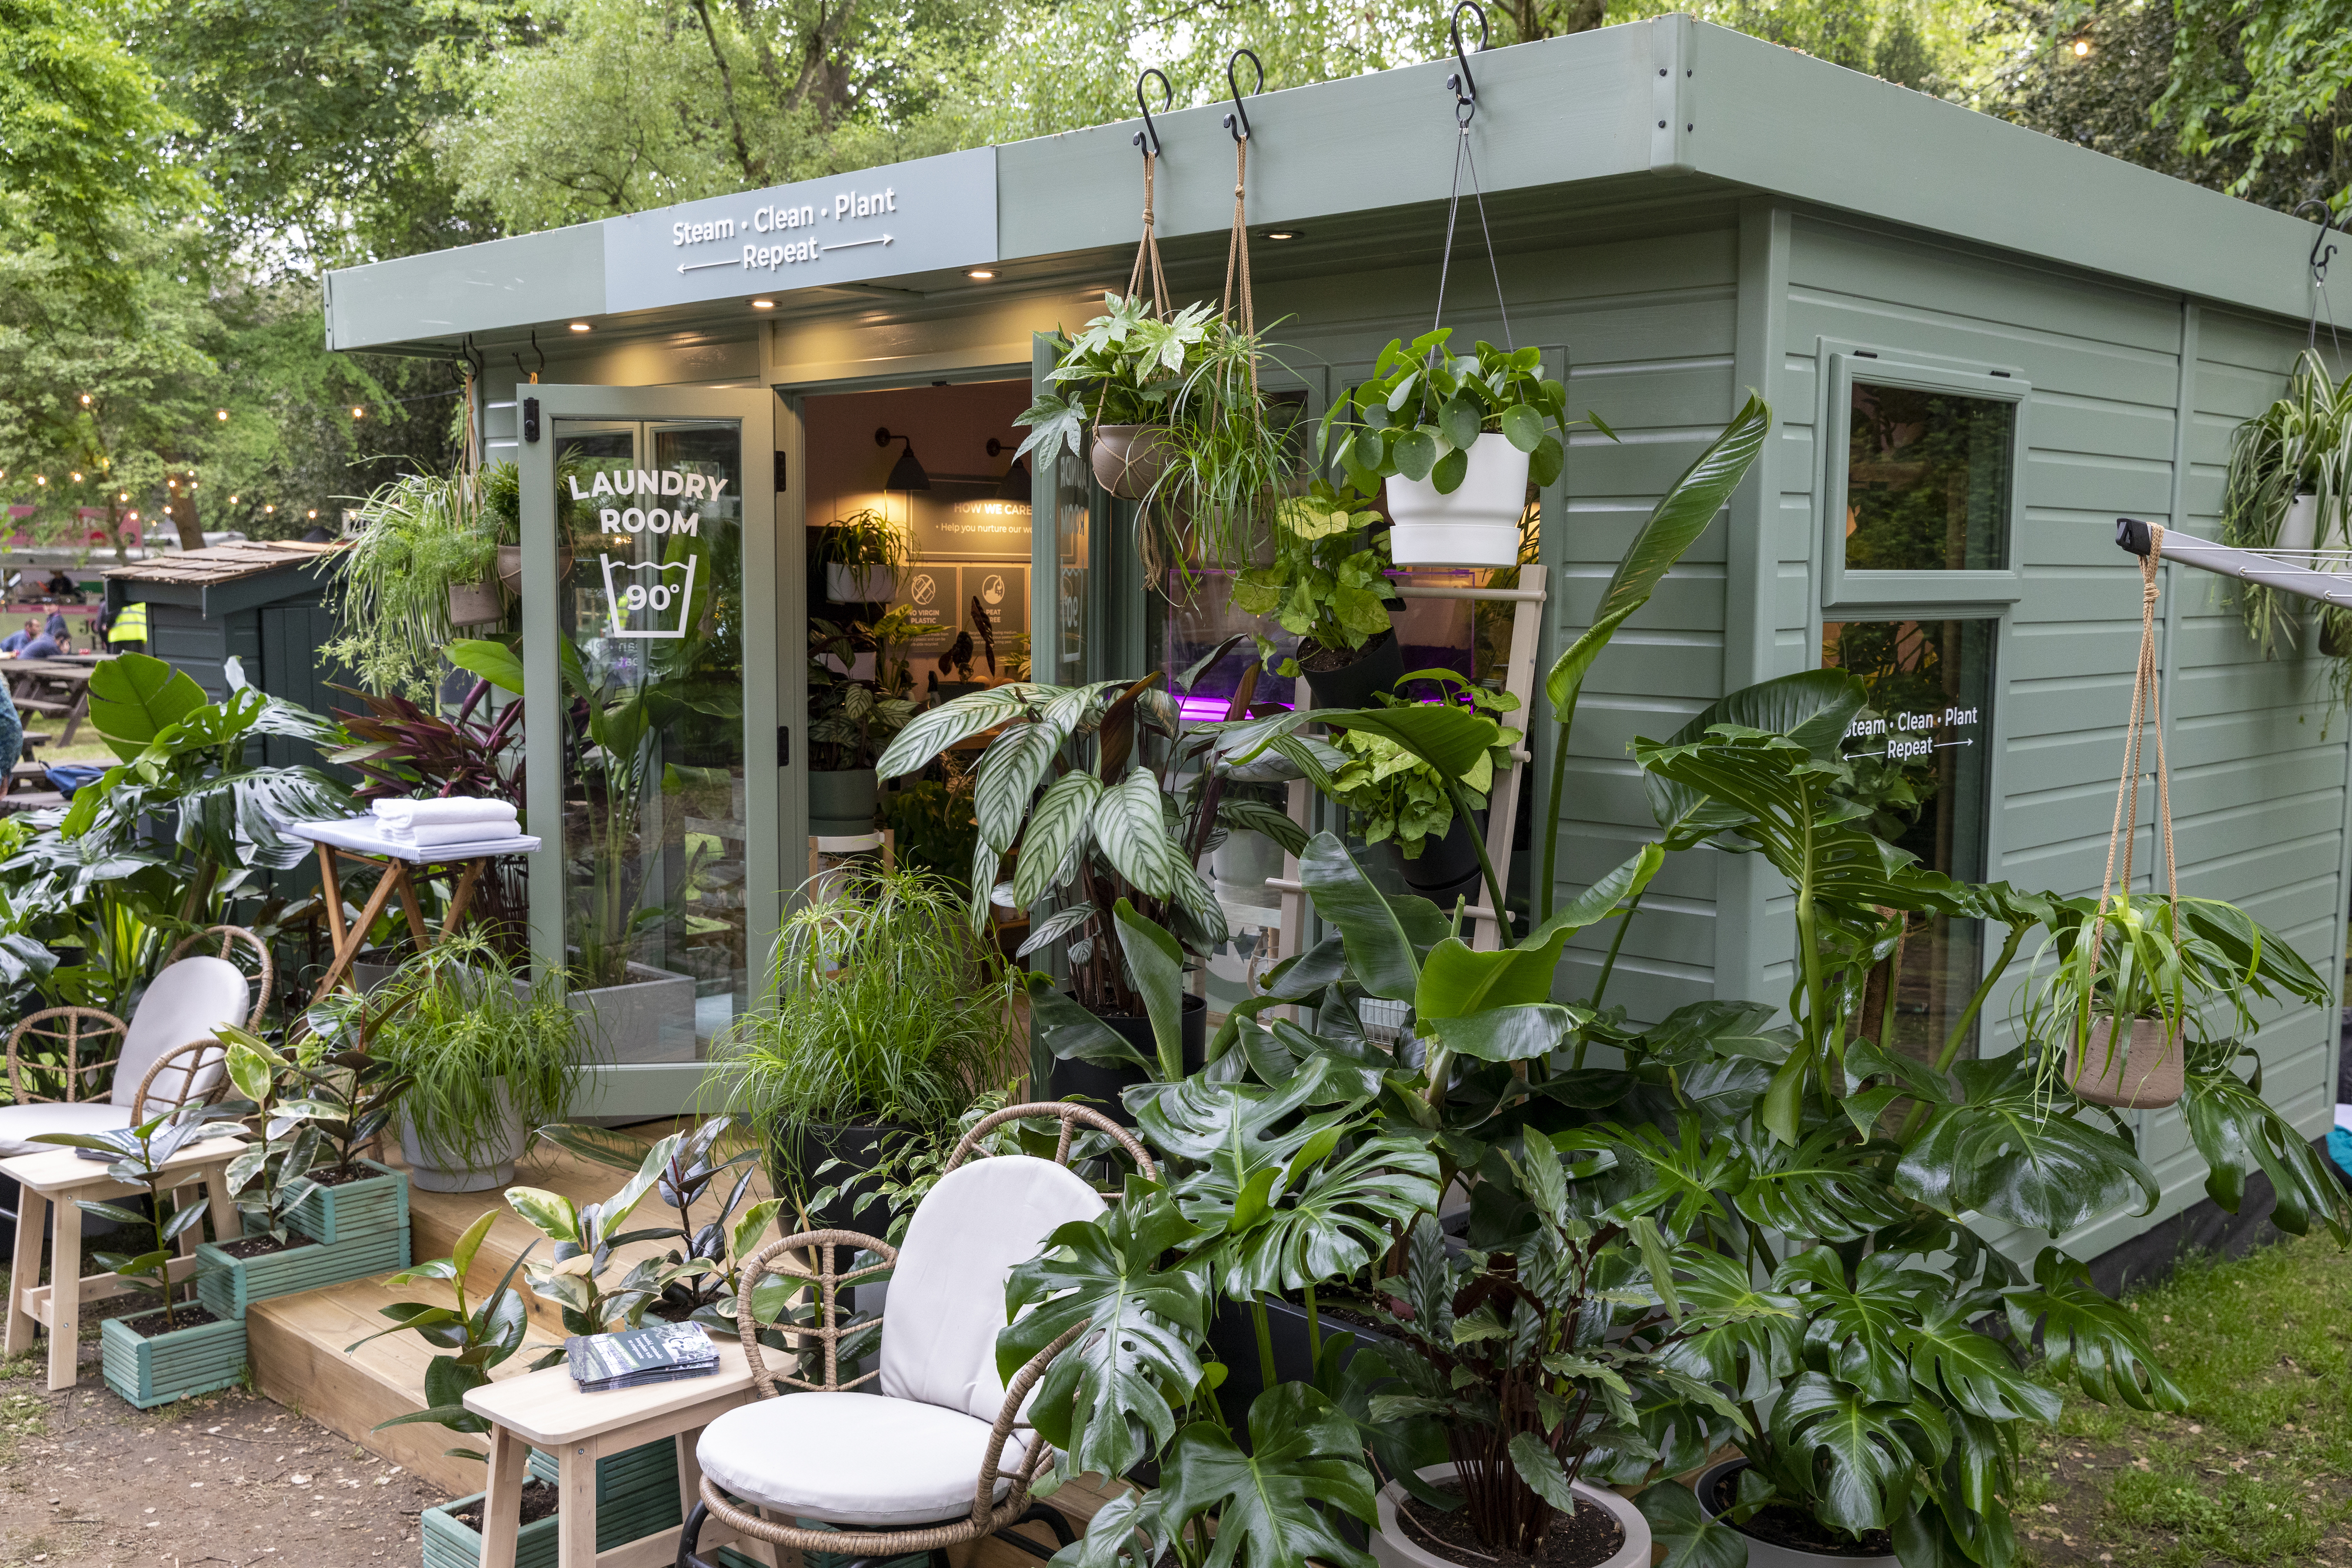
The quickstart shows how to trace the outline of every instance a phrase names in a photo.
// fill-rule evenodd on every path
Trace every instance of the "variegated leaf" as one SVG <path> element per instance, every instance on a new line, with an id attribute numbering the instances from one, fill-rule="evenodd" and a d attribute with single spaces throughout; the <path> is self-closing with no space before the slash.
<path id="1" fill-rule="evenodd" d="M 1015 904 L 1024 909 L 1064 880 L 1062 874 L 1072 862 L 1071 849 L 1083 841 L 1097 801 L 1103 791 L 1102 783 L 1090 773 L 1074 770 L 1048 786 L 1030 813 L 1028 828 L 1021 844 L 1014 878 Z"/>

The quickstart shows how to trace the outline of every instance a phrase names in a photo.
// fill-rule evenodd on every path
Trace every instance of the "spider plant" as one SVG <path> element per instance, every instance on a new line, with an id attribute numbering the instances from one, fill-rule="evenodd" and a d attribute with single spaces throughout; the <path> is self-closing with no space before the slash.
<path id="1" fill-rule="evenodd" d="M 478 480 L 462 472 L 450 476 L 408 475 L 384 484 L 360 504 L 354 544 L 342 556 L 326 598 L 337 620 L 337 636 L 320 648 L 321 654 L 348 665 L 370 692 L 403 694 L 429 706 L 444 667 L 443 653 L 456 634 L 449 618 L 448 588 L 488 578 L 499 545 L 499 526 L 482 503 Z"/>
<path id="2" fill-rule="evenodd" d="M 2232 439 L 2223 505 L 2224 541 L 2236 547 L 2261 549 L 2283 548 L 2289 515 L 2300 497 L 2311 497 L 2316 521 L 2311 546 L 2351 544 L 2340 517 L 2352 486 L 2352 375 L 2337 382 L 2315 352 L 2306 350 L 2298 361 L 2284 395 L 2237 428 Z M 2295 604 L 2272 590 L 2244 583 L 2239 603 L 2250 634 L 2270 657 L 2294 647 L 2297 634 Z M 2352 646 L 2352 617 L 2332 609 L 2326 612 L 2329 643 Z"/>

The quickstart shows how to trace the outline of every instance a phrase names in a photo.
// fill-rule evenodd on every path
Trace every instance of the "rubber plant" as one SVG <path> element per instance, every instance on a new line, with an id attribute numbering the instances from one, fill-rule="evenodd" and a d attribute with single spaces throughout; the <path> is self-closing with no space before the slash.
<path id="1" fill-rule="evenodd" d="M 466 1283 L 478 1253 L 498 1218 L 497 1210 L 483 1213 L 457 1239 L 450 1257 L 425 1261 L 390 1276 L 387 1285 L 406 1285 L 430 1281 L 448 1281 L 454 1304 L 445 1306 L 427 1301 L 404 1301 L 377 1309 L 392 1325 L 346 1345 L 347 1356 L 377 1338 L 413 1331 L 436 1349 L 454 1353 L 429 1359 L 422 1384 L 427 1407 L 397 1415 L 375 1425 L 372 1431 L 411 1423 L 437 1424 L 461 1435 L 478 1436 L 490 1431 L 490 1423 L 465 1407 L 464 1396 L 488 1384 L 493 1370 L 522 1348 L 528 1330 L 528 1307 L 520 1293 L 511 1288 L 513 1278 L 537 1244 L 536 1239 L 523 1249 L 493 1290 L 469 1302 Z M 488 1463 L 488 1454 L 477 1448 L 452 1448 L 445 1456 Z"/>
<path id="2" fill-rule="evenodd" d="M 674 1133 L 648 1147 L 637 1169 L 610 1198 L 581 1206 L 559 1193 L 525 1186 L 509 1187 L 505 1195 L 511 1208 L 552 1243 L 551 1259 L 525 1266 L 526 1280 L 533 1294 L 558 1304 L 562 1323 L 569 1335 L 594 1334 L 639 1326 L 647 1306 L 672 1282 L 715 1272 L 719 1265 L 699 1256 L 674 1262 L 650 1257 L 633 1263 L 617 1281 L 606 1282 L 616 1246 L 631 1238 L 625 1228 L 632 1214 L 662 1180 L 682 1138 Z M 559 1344 L 532 1364 L 535 1370 L 562 1363 L 565 1353 Z"/>

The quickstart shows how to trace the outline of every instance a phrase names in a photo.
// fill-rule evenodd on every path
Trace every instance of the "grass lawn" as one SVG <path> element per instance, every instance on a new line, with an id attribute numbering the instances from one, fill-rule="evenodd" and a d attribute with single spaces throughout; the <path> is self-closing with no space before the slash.
<path id="1" fill-rule="evenodd" d="M 2187 1260 L 2166 1283 L 2130 1297 L 2128 1305 L 2147 1321 L 2161 1363 L 2189 1396 L 2189 1409 L 2178 1415 L 2143 1413 L 2094 1403 L 2068 1386 L 2061 1426 L 2025 1453 L 2017 1517 L 2021 1542 L 2034 1564 L 2113 1563 L 2116 1566 L 2352 1564 L 2352 1259 L 2323 1235 L 2260 1249 L 2239 1261 Z"/>

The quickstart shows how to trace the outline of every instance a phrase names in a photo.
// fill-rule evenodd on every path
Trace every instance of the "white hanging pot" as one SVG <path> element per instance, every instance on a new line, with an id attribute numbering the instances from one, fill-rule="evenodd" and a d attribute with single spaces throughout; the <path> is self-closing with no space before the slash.
<path id="1" fill-rule="evenodd" d="M 2316 547 L 2317 496 L 2311 493 L 2299 493 L 2294 497 L 2281 523 L 2276 548 L 2290 551 L 2310 551 Z"/>
<path id="2" fill-rule="evenodd" d="M 1530 455 L 1515 448 L 1500 433 L 1484 433 L 1466 449 L 1467 467 L 1462 482 L 1451 494 L 1440 494 L 1433 482 L 1391 476 L 1386 485 L 1392 558 L 1399 568 L 1425 567 L 1506 568 L 1518 563 L 1520 538 L 1519 523 L 1524 508 Z"/>
<path id="3" fill-rule="evenodd" d="M 848 566 L 830 564 L 826 568 L 827 598 L 833 602 L 843 604 L 882 603 L 893 601 L 898 590 L 898 574 L 894 569 L 885 566 Z"/>

